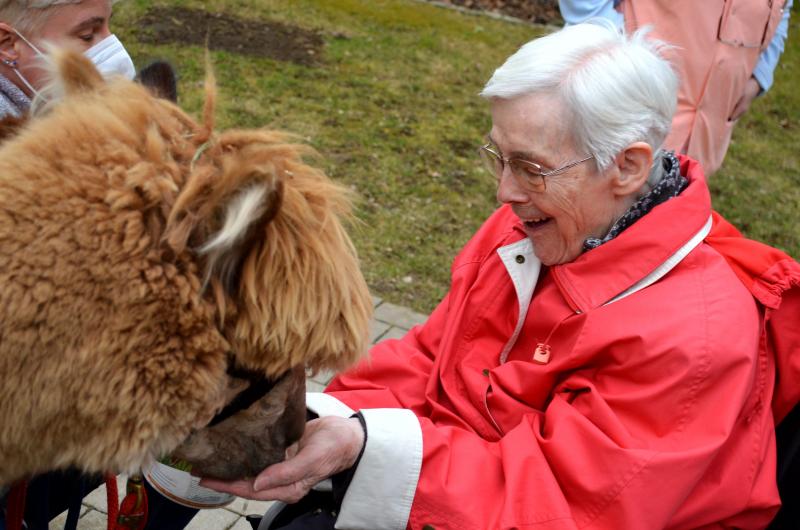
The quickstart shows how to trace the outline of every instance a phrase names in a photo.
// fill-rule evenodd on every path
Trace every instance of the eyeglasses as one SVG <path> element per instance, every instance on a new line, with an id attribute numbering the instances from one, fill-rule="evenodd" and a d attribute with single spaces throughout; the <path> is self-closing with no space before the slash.
<path id="1" fill-rule="evenodd" d="M 513 176 L 522 187 L 533 192 L 542 192 L 546 190 L 545 178 L 557 175 L 568 169 L 593 158 L 591 155 L 584 158 L 567 164 L 553 170 L 547 171 L 540 164 L 520 158 L 504 158 L 497 147 L 490 142 L 480 147 L 479 152 L 487 168 L 499 181 L 502 176 L 505 166 L 508 165 Z"/>

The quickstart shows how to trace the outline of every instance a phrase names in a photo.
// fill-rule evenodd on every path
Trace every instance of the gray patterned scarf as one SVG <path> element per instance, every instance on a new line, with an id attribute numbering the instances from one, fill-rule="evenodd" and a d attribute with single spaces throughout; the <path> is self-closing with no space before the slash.
<path id="1" fill-rule="evenodd" d="M 673 151 L 663 152 L 662 161 L 663 175 L 653 188 L 630 207 L 613 225 L 606 236 L 601 239 L 597 238 L 590 238 L 586 239 L 583 246 L 585 251 L 593 249 L 613 239 L 659 204 L 664 202 L 680 194 L 688 185 L 688 180 L 680 174 L 680 164 Z"/>
<path id="2" fill-rule="evenodd" d="M 27 111 L 32 101 L 13 83 L 0 73 L 0 119 L 10 115 L 15 117 L 19 117 Z"/>

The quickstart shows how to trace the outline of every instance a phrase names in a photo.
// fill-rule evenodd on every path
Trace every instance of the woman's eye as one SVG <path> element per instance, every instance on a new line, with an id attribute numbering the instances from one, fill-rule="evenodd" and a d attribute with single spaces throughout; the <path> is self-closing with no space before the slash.
<path id="1" fill-rule="evenodd" d="M 522 174 L 532 177 L 540 177 L 542 173 L 542 169 L 540 166 L 519 161 L 515 164 L 517 171 Z"/>
<path id="2" fill-rule="evenodd" d="M 86 34 L 82 34 L 77 37 L 87 43 L 94 41 L 94 33 L 90 33 Z"/>

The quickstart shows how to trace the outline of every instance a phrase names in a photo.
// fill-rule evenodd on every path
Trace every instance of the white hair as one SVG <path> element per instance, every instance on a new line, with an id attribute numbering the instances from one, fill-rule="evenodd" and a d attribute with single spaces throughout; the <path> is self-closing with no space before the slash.
<path id="1" fill-rule="evenodd" d="M 610 24 L 593 21 L 568 27 L 525 44 L 495 71 L 480 95 L 484 97 L 509 99 L 535 93 L 551 93 L 560 98 L 569 113 L 567 119 L 578 147 L 593 155 L 600 171 L 609 167 L 616 155 L 633 142 L 645 141 L 653 148 L 655 161 L 661 158 L 660 149 L 667 134 L 676 108 L 678 79 L 669 62 L 660 55 L 665 46 L 662 42 L 646 38 L 647 27 L 629 36 L 622 33 Z"/>
<path id="2" fill-rule="evenodd" d="M 43 26 L 58 7 L 70 4 L 79 4 L 85 0 L 0 0 L 0 21 L 5 22 L 9 24 L 19 31 L 28 34 L 35 34 Z M 112 5 L 119 0 L 111 0 Z"/>
<path id="3" fill-rule="evenodd" d="M 0 21 L 5 22 L 9 24 L 19 31 L 28 34 L 35 34 L 47 21 L 53 12 L 52 8 L 67 4 L 72 4 L 79 3 L 84 0 L 7 0 L 5 1 L 0 1 Z"/>

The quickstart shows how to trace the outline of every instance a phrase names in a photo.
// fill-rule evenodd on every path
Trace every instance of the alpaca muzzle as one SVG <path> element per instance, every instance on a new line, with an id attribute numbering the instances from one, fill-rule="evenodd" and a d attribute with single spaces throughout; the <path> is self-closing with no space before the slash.
<path id="1" fill-rule="evenodd" d="M 220 423 L 239 412 L 247 409 L 257 401 L 261 399 L 272 389 L 288 376 L 288 373 L 276 379 L 270 379 L 266 377 L 260 372 L 244 369 L 237 366 L 231 358 L 226 372 L 229 377 L 246 383 L 246 387 L 240 392 L 214 416 L 208 426 L 212 427 Z"/>
<path id="2" fill-rule="evenodd" d="M 237 369 L 228 370 L 233 378 L 247 380 L 250 384 L 219 412 L 207 426 L 192 433 L 172 454 L 172 458 L 184 461 L 190 465 L 192 474 L 226 480 L 232 480 L 255 476 L 268 466 L 283 460 L 286 448 L 301 437 L 305 423 L 305 370 L 299 366 L 271 382 L 261 374 Z"/>

